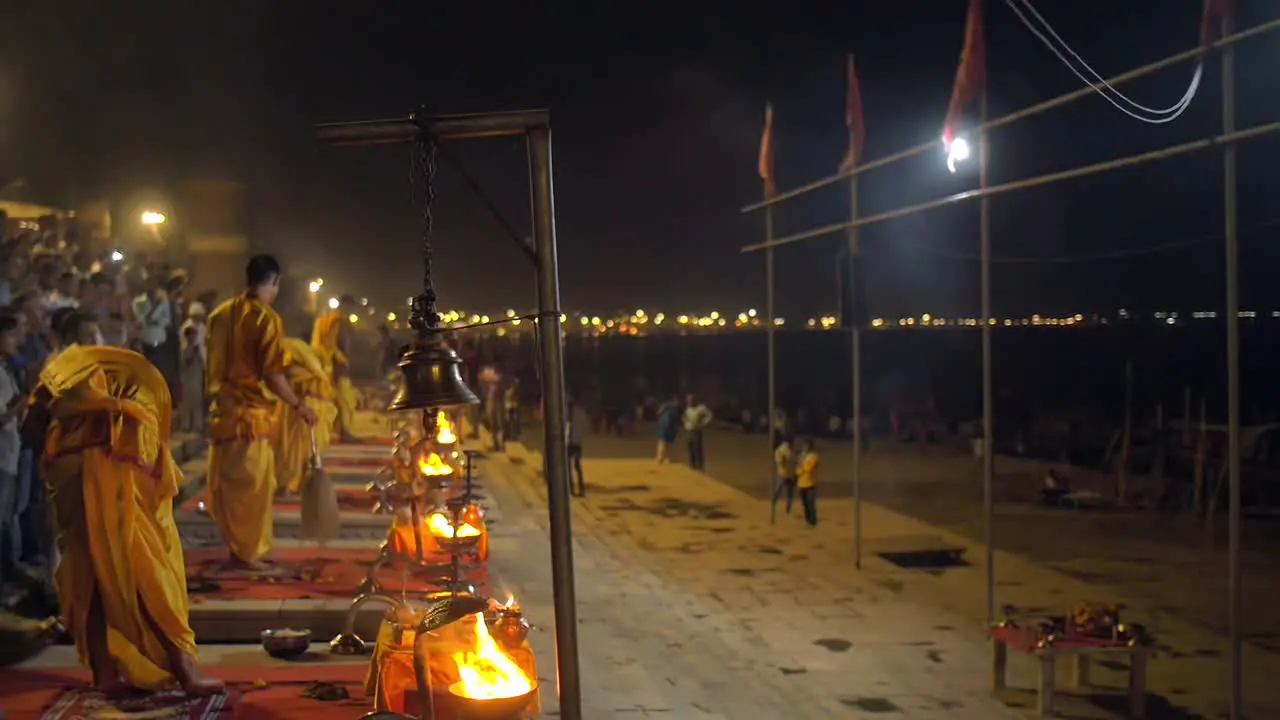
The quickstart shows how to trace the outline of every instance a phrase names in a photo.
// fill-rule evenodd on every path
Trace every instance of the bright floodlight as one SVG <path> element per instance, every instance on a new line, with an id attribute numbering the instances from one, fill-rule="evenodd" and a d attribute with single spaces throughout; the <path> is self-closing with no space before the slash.
<path id="1" fill-rule="evenodd" d="M 120 262 L 124 259 L 124 255 L 120 250 L 115 250 L 111 252 L 110 257 L 111 261 L 116 263 Z"/>
<path id="2" fill-rule="evenodd" d="M 144 211 L 141 215 L 141 223 L 145 225 L 157 225 L 165 223 L 167 218 L 164 214 L 153 211 Z"/>
<path id="3" fill-rule="evenodd" d="M 955 137 L 947 146 L 947 168 L 952 173 L 956 173 L 958 163 L 964 162 L 970 158 L 971 152 L 969 145 L 966 139 L 962 137 Z"/>
<path id="4" fill-rule="evenodd" d="M 339 299 L 335 297 L 331 297 L 328 302 L 329 307 L 332 309 L 336 309 L 339 307 L 340 303 Z"/>
<path id="5" fill-rule="evenodd" d="M 321 283 L 314 280 L 309 283 L 309 292 L 313 294 L 318 292 L 321 288 Z"/>

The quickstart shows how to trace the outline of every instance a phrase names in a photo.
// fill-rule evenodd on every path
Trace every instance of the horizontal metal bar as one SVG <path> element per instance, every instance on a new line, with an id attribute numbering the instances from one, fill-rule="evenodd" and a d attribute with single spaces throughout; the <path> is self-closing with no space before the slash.
<path id="1" fill-rule="evenodd" d="M 739 252 L 748 253 L 795 243 L 808 239 L 885 221 L 944 206 L 957 202 L 1041 186 L 1130 166 L 1137 165 L 1252 139 L 1280 131 L 1280 122 L 1272 122 L 1242 130 L 1173 146 L 1153 151 L 998 185 L 963 192 L 915 205 L 854 220 L 828 225 L 765 242 L 744 246 Z"/>
<path id="2" fill-rule="evenodd" d="M 457 139 L 515 135 L 522 135 L 531 129 L 549 126 L 549 113 L 546 109 L 436 116 L 425 119 L 426 131 L 440 139 Z M 417 137 L 423 129 L 414 117 L 321 124 L 314 126 L 316 141 L 323 145 L 336 146 L 364 145 L 408 142 Z"/>
<path id="3" fill-rule="evenodd" d="M 739 212 L 746 214 L 774 205 L 854 176 L 915 156 L 932 149 L 940 149 L 942 143 L 940 138 L 879 159 L 861 164 L 847 171 L 823 178 L 778 194 L 770 198 L 746 205 Z M 1096 92 L 1093 87 L 1084 87 L 982 124 L 974 132 L 979 136 L 988 130 L 1021 120 L 1087 96 Z M 1199 46 L 1126 72 L 1106 80 L 1106 84 L 1115 85 L 1137 79 L 1169 66 L 1199 57 L 1204 53 L 1205 48 Z M 1267 22 L 1225 37 L 1213 43 L 1209 49 L 1220 50 L 1251 37 L 1280 28 L 1280 18 Z"/>

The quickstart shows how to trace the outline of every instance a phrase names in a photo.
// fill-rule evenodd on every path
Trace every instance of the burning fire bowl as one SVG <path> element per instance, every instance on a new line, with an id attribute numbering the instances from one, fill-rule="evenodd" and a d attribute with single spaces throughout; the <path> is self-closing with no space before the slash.
<path id="1" fill-rule="evenodd" d="M 481 535 L 473 535 L 475 536 L 449 537 L 433 536 L 438 545 L 445 553 L 452 554 L 461 554 L 474 549 L 478 545 Z"/>
<path id="2" fill-rule="evenodd" d="M 538 688 L 535 684 L 529 692 L 517 696 L 502 698 L 472 698 L 464 696 L 463 681 L 457 681 L 449 687 L 449 693 L 455 701 L 462 720 L 519 720 L 531 703 Z"/>

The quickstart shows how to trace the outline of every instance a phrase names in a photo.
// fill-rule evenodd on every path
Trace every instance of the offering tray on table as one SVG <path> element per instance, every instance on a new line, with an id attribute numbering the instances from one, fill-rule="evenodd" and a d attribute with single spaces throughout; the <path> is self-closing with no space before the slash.
<path id="1" fill-rule="evenodd" d="M 1037 709 L 1040 716 L 1052 716 L 1056 690 L 1056 663 L 1058 658 L 1068 656 L 1073 659 L 1073 687 L 1086 688 L 1090 686 L 1089 672 L 1092 660 L 1099 656 L 1126 656 L 1129 661 L 1129 678 L 1128 691 L 1131 714 L 1136 718 L 1145 717 L 1146 671 L 1149 651 L 1140 625 L 1126 626 L 1117 622 L 1113 623 L 1111 638 L 1084 631 L 1071 621 L 1072 615 L 1045 618 L 1035 623 L 1021 624 L 1010 616 L 1013 608 L 1006 606 L 1004 620 L 989 627 L 987 632 L 992 641 L 993 653 L 992 678 L 993 690 L 1000 691 L 1007 687 L 1008 649 L 1034 656 L 1039 662 L 1038 698 Z"/>

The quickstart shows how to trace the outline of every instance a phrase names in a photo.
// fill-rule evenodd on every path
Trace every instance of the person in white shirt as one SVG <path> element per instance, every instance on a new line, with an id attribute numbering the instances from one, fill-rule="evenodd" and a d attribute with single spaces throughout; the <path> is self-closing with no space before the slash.
<path id="1" fill-rule="evenodd" d="M 79 304 L 76 288 L 77 282 L 73 273 L 62 273 L 59 277 L 57 265 L 53 261 L 45 260 L 37 267 L 37 282 L 40 294 L 41 303 L 47 314 L 63 308 L 77 308 Z"/>
<path id="2" fill-rule="evenodd" d="M 159 283 L 153 277 L 148 279 L 147 291 L 135 297 L 132 304 L 133 313 L 139 326 L 139 336 L 142 346 L 142 354 L 159 368 L 158 355 L 166 342 L 172 321 L 172 304 L 160 289 Z"/>
<path id="3" fill-rule="evenodd" d="M 695 470 L 702 470 L 705 466 L 704 441 L 704 430 L 712 423 L 713 415 L 709 408 L 698 400 L 694 395 L 690 394 L 687 399 L 686 405 L 683 416 L 683 423 L 688 439 L 690 467 Z"/>
<path id="4" fill-rule="evenodd" d="M 775 483 L 772 501 L 775 505 L 785 492 L 785 512 L 790 515 L 793 506 L 796 493 L 796 483 L 794 455 L 791 439 L 785 436 L 777 446 L 774 453 L 775 469 Z"/>
<path id="5" fill-rule="evenodd" d="M 187 310 L 187 318 L 180 329 L 180 335 L 182 339 L 182 349 L 185 353 L 189 342 L 193 342 L 198 348 L 202 361 L 207 361 L 206 335 L 207 331 L 207 312 L 205 306 L 200 301 L 192 301 Z M 187 332 L 188 328 L 194 329 L 194 336 L 189 336 Z"/>

